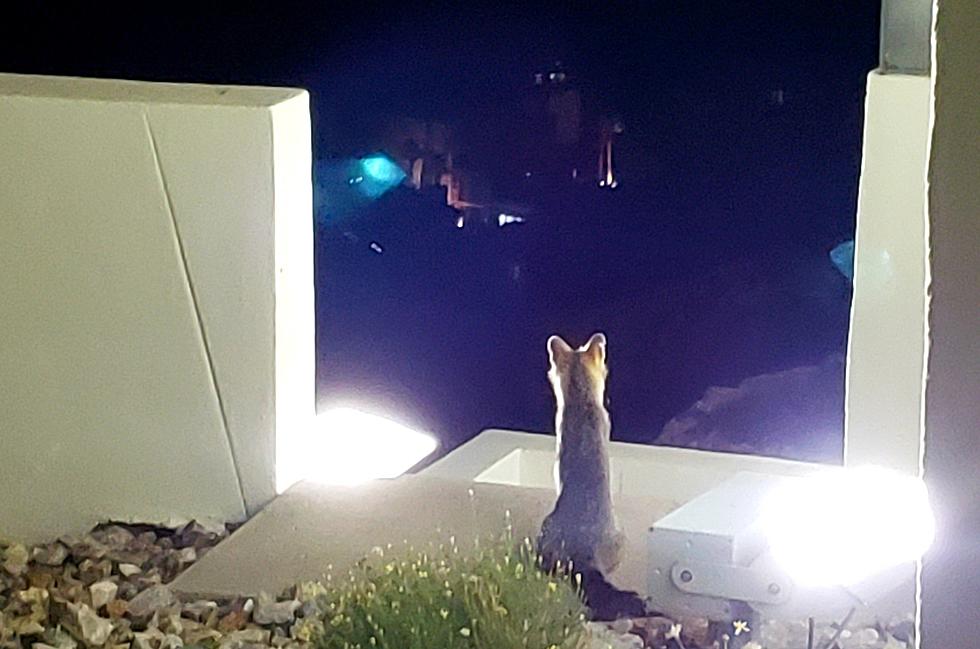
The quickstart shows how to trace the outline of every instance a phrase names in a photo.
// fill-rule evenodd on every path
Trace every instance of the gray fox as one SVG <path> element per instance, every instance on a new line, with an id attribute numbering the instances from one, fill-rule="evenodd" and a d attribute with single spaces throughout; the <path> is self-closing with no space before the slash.
<path id="1" fill-rule="evenodd" d="M 624 551 L 624 536 L 617 526 L 613 511 L 609 478 L 609 463 L 606 446 L 611 434 L 611 420 L 603 402 L 607 372 L 605 335 L 596 332 L 584 346 L 575 351 L 559 336 L 549 337 L 548 346 L 551 366 L 549 376 L 556 397 L 556 482 L 558 497 L 553 509 L 544 520 L 537 541 L 537 550 L 543 569 L 550 572 L 570 568 L 580 581 L 583 594 L 594 619 L 613 619 L 622 615 L 641 616 L 646 612 L 642 600 L 634 593 L 617 589 L 605 577 L 618 567 Z"/>

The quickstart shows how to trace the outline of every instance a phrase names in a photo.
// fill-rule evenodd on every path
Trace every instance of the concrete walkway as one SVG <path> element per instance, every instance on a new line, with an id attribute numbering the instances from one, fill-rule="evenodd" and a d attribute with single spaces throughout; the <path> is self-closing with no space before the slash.
<path id="1" fill-rule="evenodd" d="M 241 595 L 254 596 L 261 592 L 276 593 L 299 581 L 320 578 L 332 563 L 334 573 L 343 573 L 375 546 L 410 544 L 420 548 L 430 542 L 444 543 L 452 533 L 460 546 L 472 545 L 475 538 L 499 535 L 505 527 L 506 511 L 510 511 L 515 538 L 534 537 L 544 516 L 549 512 L 555 499 L 554 490 L 452 480 L 413 475 L 351 487 L 323 486 L 301 482 L 280 496 L 173 582 L 174 590 L 186 596 L 212 597 Z M 645 590 L 647 528 L 673 507 L 672 503 L 648 497 L 621 496 L 616 499 L 617 512 L 629 542 L 624 562 L 611 580 L 619 586 L 641 592 Z"/>

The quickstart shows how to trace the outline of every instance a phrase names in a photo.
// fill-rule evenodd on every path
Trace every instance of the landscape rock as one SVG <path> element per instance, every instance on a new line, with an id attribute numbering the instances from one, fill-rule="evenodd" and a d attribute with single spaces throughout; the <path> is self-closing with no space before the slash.
<path id="1" fill-rule="evenodd" d="M 184 646 L 183 641 L 179 635 L 173 634 L 166 634 L 160 642 L 159 649 L 179 649 Z"/>
<path id="2" fill-rule="evenodd" d="M 119 588 L 118 584 L 110 581 L 100 581 L 92 584 L 89 588 L 91 594 L 92 608 L 97 611 L 107 604 L 115 598 Z"/>
<path id="3" fill-rule="evenodd" d="M 120 574 L 126 577 L 130 577 L 137 574 L 141 572 L 141 567 L 135 564 L 122 562 L 124 563 L 119 563 L 118 568 Z"/>
<path id="4" fill-rule="evenodd" d="M 46 566 L 61 566 L 68 557 L 68 548 L 60 542 L 53 543 L 35 548 L 32 555 L 33 560 L 37 563 Z"/>
<path id="5" fill-rule="evenodd" d="M 175 600 L 174 596 L 170 588 L 165 585 L 155 585 L 140 593 L 131 600 L 128 605 L 128 610 L 129 614 L 135 617 L 143 617 L 170 606 Z"/>
<path id="6" fill-rule="evenodd" d="M 78 605 L 70 605 L 74 610 L 79 628 L 86 643 L 92 646 L 99 646 L 104 645 L 107 641 L 114 628 L 112 621 L 101 617 L 91 608 L 85 604 Z"/>
<path id="7" fill-rule="evenodd" d="M 6 572 L 13 576 L 18 576 L 26 572 L 29 559 L 29 554 L 25 546 L 21 544 L 13 544 L 6 548 L 3 553 L 3 567 Z"/>
<path id="8" fill-rule="evenodd" d="M 276 602 L 268 598 L 260 598 L 252 614 L 252 618 L 255 623 L 260 625 L 281 624 L 291 623 L 294 619 L 296 610 L 302 605 L 298 600 L 289 600 L 280 602 Z"/>
<path id="9" fill-rule="evenodd" d="M 196 601 L 184 604 L 182 610 L 184 616 L 190 619 L 200 622 L 206 622 L 212 613 L 216 612 L 218 608 L 218 603 L 210 600 L 196 600 Z"/>
<path id="10" fill-rule="evenodd" d="M 605 623 L 588 623 L 590 643 L 590 649 L 644 649 L 644 641 L 638 636 L 628 632 L 619 633 L 611 629 Z"/>

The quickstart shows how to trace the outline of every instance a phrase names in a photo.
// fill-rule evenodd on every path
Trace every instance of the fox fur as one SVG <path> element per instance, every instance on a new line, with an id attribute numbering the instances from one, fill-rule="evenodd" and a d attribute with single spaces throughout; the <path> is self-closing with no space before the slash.
<path id="1" fill-rule="evenodd" d="M 594 619 L 612 619 L 625 615 L 640 616 L 646 613 L 643 601 L 635 593 L 620 590 L 608 582 L 607 577 L 620 565 L 626 542 L 615 520 L 611 495 L 607 446 L 611 432 L 611 419 L 605 406 L 606 362 L 606 337 L 601 333 L 595 333 L 584 347 L 574 350 L 559 336 L 552 336 L 548 342 L 550 364 L 549 376 L 556 398 L 556 476 L 557 500 L 553 509 L 544 520 L 537 541 L 537 551 L 545 571 L 571 570 L 581 582 L 581 588 Z"/>

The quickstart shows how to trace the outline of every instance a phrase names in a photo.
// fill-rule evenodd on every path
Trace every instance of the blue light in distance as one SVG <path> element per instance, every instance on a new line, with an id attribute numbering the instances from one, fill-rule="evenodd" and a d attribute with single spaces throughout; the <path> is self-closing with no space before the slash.
<path id="1" fill-rule="evenodd" d="M 386 156 L 379 154 L 375 154 L 360 160 L 358 165 L 360 173 L 356 176 L 356 182 L 352 183 L 357 185 L 359 190 L 365 195 L 371 198 L 376 198 L 398 185 L 405 179 L 406 174 L 398 165 Z"/>

